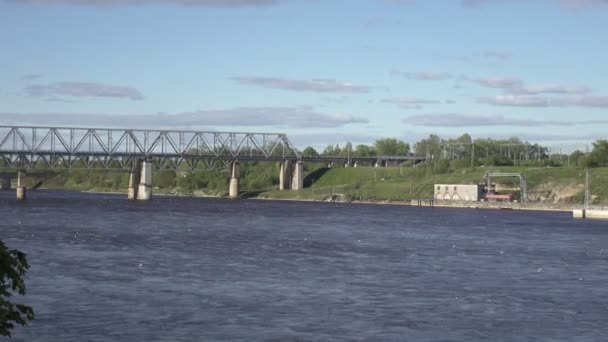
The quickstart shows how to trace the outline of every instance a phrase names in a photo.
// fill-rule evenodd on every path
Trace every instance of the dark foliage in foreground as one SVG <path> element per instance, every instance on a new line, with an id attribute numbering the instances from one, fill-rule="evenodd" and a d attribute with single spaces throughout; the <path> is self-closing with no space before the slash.
<path id="1" fill-rule="evenodd" d="M 0 336 L 6 336 L 11 337 L 11 331 L 16 324 L 24 326 L 30 321 L 34 319 L 34 312 L 32 308 L 28 306 L 20 304 L 15 304 L 9 301 L 14 294 L 25 295 L 26 289 L 24 278 L 25 273 L 29 267 L 25 254 L 17 250 L 9 250 L 4 243 L 0 240 Z"/>

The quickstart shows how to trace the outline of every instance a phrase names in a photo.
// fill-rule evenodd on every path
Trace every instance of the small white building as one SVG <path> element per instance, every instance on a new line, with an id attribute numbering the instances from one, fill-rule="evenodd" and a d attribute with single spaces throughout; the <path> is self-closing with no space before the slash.
<path id="1" fill-rule="evenodd" d="M 434 193 L 434 198 L 438 200 L 463 201 L 473 201 L 471 202 L 479 201 L 481 193 L 482 187 L 479 185 L 455 184 L 435 184 Z"/>

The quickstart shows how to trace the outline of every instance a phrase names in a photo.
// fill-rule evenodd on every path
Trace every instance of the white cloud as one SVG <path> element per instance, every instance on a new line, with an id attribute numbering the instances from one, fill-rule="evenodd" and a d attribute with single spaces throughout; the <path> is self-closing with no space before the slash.
<path id="1" fill-rule="evenodd" d="M 402 122 L 416 126 L 443 127 L 470 127 L 493 126 L 540 126 L 557 125 L 561 126 L 571 124 L 565 122 L 545 120 L 539 120 L 516 118 L 508 118 L 502 115 L 483 115 L 471 114 L 449 113 L 433 113 L 427 114 L 410 116 L 404 119 Z"/>
<path id="2" fill-rule="evenodd" d="M 482 97 L 478 99 L 478 103 L 484 103 L 499 106 L 534 107 L 580 107 L 603 108 L 608 108 L 608 96 L 583 96 L 550 98 L 541 96 L 517 95 L 499 95 L 501 96 L 489 97 Z"/>
<path id="3" fill-rule="evenodd" d="M 275 89 L 305 92 L 334 93 L 367 93 L 370 91 L 369 87 L 356 85 L 346 82 L 339 82 L 335 80 L 324 79 L 298 80 L 282 78 L 255 76 L 241 76 L 230 78 L 230 79 L 239 83 L 243 84 Z"/>
<path id="4" fill-rule="evenodd" d="M 184 129 L 190 127 L 220 127 L 225 126 L 260 127 L 295 128 L 333 128 L 353 124 L 368 123 L 367 119 L 347 114 L 317 112 L 312 107 L 304 106 L 294 106 L 292 107 L 239 107 L 230 109 L 202 110 L 172 114 L 133 114 L 119 115 L 72 113 L 34 113 L 30 114 L 10 113 L 0 113 L 0 120 L 8 124 L 23 124 L 44 125 L 137 128 Z"/>
<path id="5" fill-rule="evenodd" d="M 110 6 L 164 4 L 191 6 L 222 7 L 255 7 L 277 5 L 285 0 L 0 0 L 4 2 L 17 2 L 25 4 L 59 5 L 62 4 L 85 5 L 102 6 Z"/>
<path id="6" fill-rule="evenodd" d="M 381 100 L 381 102 L 393 104 L 403 109 L 422 109 L 424 105 L 431 104 L 439 104 L 442 102 L 438 100 L 431 100 L 418 98 L 408 97 L 392 97 L 390 98 L 386 98 Z"/>
<path id="7" fill-rule="evenodd" d="M 410 72 L 406 72 L 394 69 L 390 72 L 394 76 L 398 76 L 403 77 L 407 79 L 414 80 L 419 80 L 434 81 L 445 80 L 453 77 L 449 73 L 441 72 L 428 71 Z"/>
<path id="8" fill-rule="evenodd" d="M 27 95 L 34 97 L 60 96 L 83 97 L 103 97 L 126 98 L 133 100 L 143 100 L 144 98 L 142 94 L 137 89 L 130 87 L 87 82 L 55 82 L 57 83 L 45 84 L 33 84 L 26 86 L 24 90 Z"/>
<path id="9" fill-rule="evenodd" d="M 430 114 L 415 115 L 402 119 L 403 123 L 416 126 L 437 127 L 474 127 L 497 126 L 536 127 L 541 126 L 561 126 L 584 125 L 591 125 L 608 124 L 608 120 L 591 120 L 569 121 L 533 119 L 511 116 L 508 117 L 500 114 L 486 114 L 482 115 L 478 114 L 448 113 L 428 113 Z"/>

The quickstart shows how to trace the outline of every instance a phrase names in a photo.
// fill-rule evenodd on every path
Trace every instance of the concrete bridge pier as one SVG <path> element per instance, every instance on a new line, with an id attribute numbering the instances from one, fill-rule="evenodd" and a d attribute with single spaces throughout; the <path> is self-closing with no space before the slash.
<path id="1" fill-rule="evenodd" d="M 22 185 L 22 172 L 18 170 L 17 178 L 16 193 L 16 197 L 17 201 L 21 201 L 25 200 L 27 196 L 26 195 L 27 191 L 26 187 Z"/>
<path id="2" fill-rule="evenodd" d="M 128 196 L 128 200 L 136 200 L 137 198 L 139 182 L 140 182 L 140 171 L 141 166 L 139 162 L 138 162 L 136 166 L 130 171 L 129 176 Z"/>
<path id="3" fill-rule="evenodd" d="M 292 168 L 291 163 L 289 160 L 285 160 L 285 161 L 281 163 L 279 178 L 279 190 L 287 190 L 291 188 L 292 174 Z"/>
<path id="4" fill-rule="evenodd" d="M 137 200 L 144 201 L 150 200 L 152 196 L 152 162 L 143 160 L 141 163 L 141 167 L 139 169 L 140 176 L 139 185 L 136 196 Z"/>
<path id="5" fill-rule="evenodd" d="M 230 198 L 235 199 L 239 198 L 240 187 L 239 186 L 240 171 L 239 162 L 235 161 L 231 163 L 231 177 L 229 187 L 229 196 Z"/>
<path id="6" fill-rule="evenodd" d="M 280 164 L 281 166 L 279 178 L 279 190 L 291 190 L 298 191 L 303 189 L 304 177 L 304 173 L 303 162 L 301 161 L 294 162 L 287 160 Z"/>
<path id="7" fill-rule="evenodd" d="M 291 189 L 295 191 L 299 191 L 304 189 L 304 170 L 303 165 L 304 165 L 302 161 L 297 161 L 293 168 L 293 172 L 291 184 Z"/>
<path id="8" fill-rule="evenodd" d="M 375 163 L 374 167 L 378 168 L 379 167 L 388 167 L 388 161 L 379 160 Z"/>

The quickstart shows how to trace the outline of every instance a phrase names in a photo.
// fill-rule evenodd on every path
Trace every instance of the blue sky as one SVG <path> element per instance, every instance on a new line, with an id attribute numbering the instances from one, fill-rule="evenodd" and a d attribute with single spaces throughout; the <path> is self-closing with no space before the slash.
<path id="1" fill-rule="evenodd" d="M 395 137 L 413 142 L 433 132 L 449 138 L 467 132 L 476 138 L 519 136 L 529 140 L 563 148 L 579 147 L 606 136 L 608 125 L 608 48 L 604 42 L 608 32 L 608 0 L 185 0 L 0 0 L 0 123 L 45 125 L 286 132 L 298 146 L 319 146 L 339 142 L 369 143 L 379 137 Z"/>

